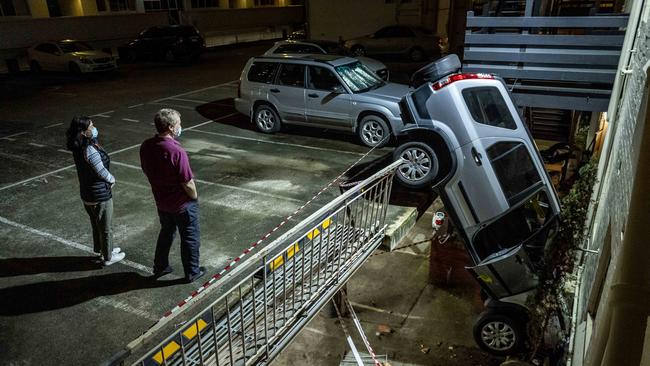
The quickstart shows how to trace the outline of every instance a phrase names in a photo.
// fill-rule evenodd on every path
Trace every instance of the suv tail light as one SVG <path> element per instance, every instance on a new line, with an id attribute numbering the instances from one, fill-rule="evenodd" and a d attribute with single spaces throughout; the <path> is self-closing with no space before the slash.
<path id="1" fill-rule="evenodd" d="M 478 79 L 494 79 L 494 76 L 490 74 L 478 73 L 468 73 L 464 74 L 456 74 L 432 84 L 431 87 L 434 91 L 440 90 L 442 88 L 454 82 L 463 80 Z"/>

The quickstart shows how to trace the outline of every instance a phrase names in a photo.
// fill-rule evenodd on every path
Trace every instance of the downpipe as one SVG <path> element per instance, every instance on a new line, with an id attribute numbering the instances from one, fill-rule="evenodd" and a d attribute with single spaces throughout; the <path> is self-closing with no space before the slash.
<path id="1" fill-rule="evenodd" d="M 573 357 L 573 353 L 575 348 L 574 344 L 575 340 L 575 336 L 577 325 L 577 318 L 579 295 L 581 290 L 582 282 L 582 277 L 584 270 L 584 266 L 580 265 L 577 270 L 577 274 L 576 283 L 574 290 L 573 302 L 571 319 L 570 328 L 570 332 L 569 347 L 567 359 L 566 366 L 572 366 Z"/>

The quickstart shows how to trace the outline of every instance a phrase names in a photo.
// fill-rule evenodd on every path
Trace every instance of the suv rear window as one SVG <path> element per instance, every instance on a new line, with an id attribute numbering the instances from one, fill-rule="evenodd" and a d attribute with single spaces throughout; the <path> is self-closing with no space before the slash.
<path id="1" fill-rule="evenodd" d="M 251 66 L 247 76 L 248 80 L 252 82 L 256 82 L 270 84 L 273 82 L 277 68 L 277 63 L 267 62 L 254 62 Z"/>
<path id="2" fill-rule="evenodd" d="M 520 198 L 521 193 L 525 194 L 530 188 L 541 182 L 541 178 L 525 145 L 519 142 L 498 142 L 487 148 L 487 153 L 495 173 L 503 191 L 510 205 L 516 204 Z"/>
<path id="3" fill-rule="evenodd" d="M 462 93 L 468 108 L 474 120 L 479 123 L 501 128 L 514 129 L 518 128 L 499 90 L 494 87 L 480 87 L 478 88 L 470 88 L 464 89 Z"/>

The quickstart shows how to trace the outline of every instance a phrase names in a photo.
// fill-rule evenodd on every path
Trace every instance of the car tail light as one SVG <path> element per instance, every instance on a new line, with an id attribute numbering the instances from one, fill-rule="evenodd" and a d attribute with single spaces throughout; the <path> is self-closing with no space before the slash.
<path id="1" fill-rule="evenodd" d="M 464 74 L 456 74 L 432 84 L 431 87 L 434 91 L 440 90 L 442 88 L 454 82 L 463 80 L 478 79 L 494 79 L 494 76 L 490 74 L 478 73 L 468 73 Z"/>

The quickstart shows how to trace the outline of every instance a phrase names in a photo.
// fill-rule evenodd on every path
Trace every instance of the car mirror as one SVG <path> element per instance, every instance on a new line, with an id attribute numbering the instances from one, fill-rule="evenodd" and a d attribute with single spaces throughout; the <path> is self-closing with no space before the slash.
<path id="1" fill-rule="evenodd" d="M 343 86 L 339 85 L 337 85 L 332 88 L 332 92 L 336 94 L 343 94 L 347 93 Z"/>

